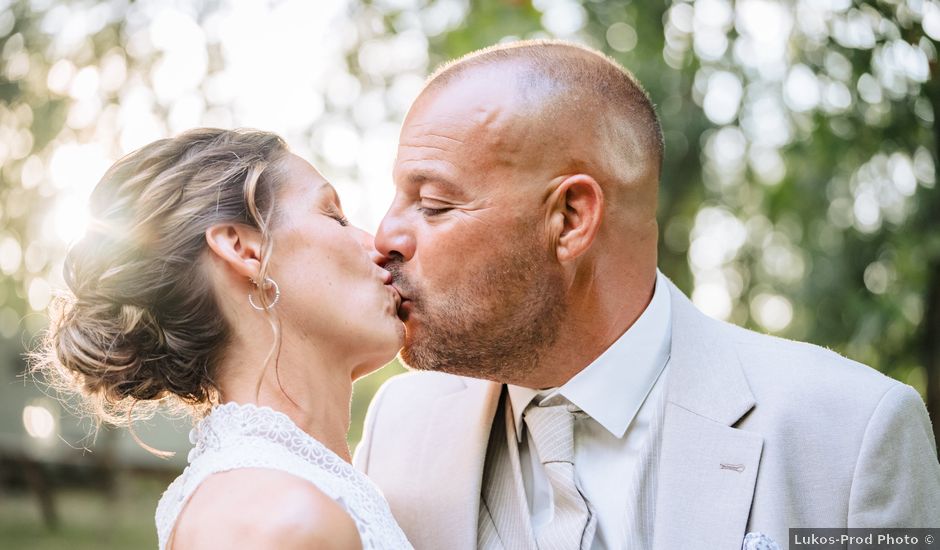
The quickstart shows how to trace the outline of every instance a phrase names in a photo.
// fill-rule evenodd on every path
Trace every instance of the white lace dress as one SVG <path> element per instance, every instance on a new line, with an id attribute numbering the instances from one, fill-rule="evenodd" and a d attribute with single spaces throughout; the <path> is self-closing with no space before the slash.
<path id="1" fill-rule="evenodd" d="M 190 432 L 190 440 L 195 446 L 188 455 L 188 465 L 182 474 L 172 482 L 159 501 L 156 512 L 156 523 L 160 550 L 164 550 L 181 510 L 202 481 L 212 474 L 240 468 L 268 468 L 286 472 L 310 482 L 341 505 L 354 520 L 359 533 L 363 549 L 408 549 L 412 547 L 391 514 L 388 504 L 379 490 L 367 477 L 296 425 L 289 417 L 268 407 L 260 407 L 250 404 L 227 403 L 216 407 Z"/>

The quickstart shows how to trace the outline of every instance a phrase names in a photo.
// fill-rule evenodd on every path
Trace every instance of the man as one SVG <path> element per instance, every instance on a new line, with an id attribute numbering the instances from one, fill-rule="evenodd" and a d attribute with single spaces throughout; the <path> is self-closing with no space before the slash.
<path id="1" fill-rule="evenodd" d="M 705 317 L 656 269 L 658 182 L 663 153 L 660 125 L 647 95 L 628 72 L 598 52 L 559 42 L 526 42 L 479 51 L 439 69 L 414 103 L 403 125 L 394 173 L 397 194 L 375 238 L 403 298 L 400 314 L 407 328 L 402 360 L 418 372 L 389 380 L 372 404 L 355 462 L 382 487 L 400 524 L 418 549 L 525 548 L 740 548 L 747 533 L 759 533 L 785 548 L 789 527 L 940 527 L 940 472 L 929 418 L 916 391 L 871 369 L 814 346 L 764 336 Z"/>

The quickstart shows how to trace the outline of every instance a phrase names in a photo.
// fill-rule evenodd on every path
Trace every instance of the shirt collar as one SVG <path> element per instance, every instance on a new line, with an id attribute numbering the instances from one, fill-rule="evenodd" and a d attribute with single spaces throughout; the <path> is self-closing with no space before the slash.
<path id="1" fill-rule="evenodd" d="M 521 441 L 523 412 L 532 400 L 538 398 L 539 402 L 559 394 L 586 413 L 617 438 L 622 437 L 649 393 L 668 360 L 671 341 L 671 298 L 663 276 L 658 269 L 653 296 L 648 306 L 630 328 L 594 361 L 559 388 L 540 390 L 508 385 L 508 391 L 513 410 L 517 439 Z"/>

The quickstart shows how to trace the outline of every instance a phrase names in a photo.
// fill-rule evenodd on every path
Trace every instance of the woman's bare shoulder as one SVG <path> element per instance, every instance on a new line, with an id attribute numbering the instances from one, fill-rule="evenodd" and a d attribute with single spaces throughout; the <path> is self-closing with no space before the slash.
<path id="1" fill-rule="evenodd" d="M 354 521 L 341 506 L 312 483 L 282 471 L 257 468 L 244 468 L 212 475 L 202 482 L 180 515 L 172 539 L 172 550 L 213 547 L 264 548 L 317 548 L 343 550 L 362 548 Z"/>

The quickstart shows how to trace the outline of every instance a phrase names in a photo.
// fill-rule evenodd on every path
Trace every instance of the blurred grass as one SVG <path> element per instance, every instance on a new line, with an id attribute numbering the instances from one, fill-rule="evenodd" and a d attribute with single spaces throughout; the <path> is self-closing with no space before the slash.
<path id="1" fill-rule="evenodd" d="M 93 489 L 61 489 L 56 494 L 56 502 L 60 525 L 52 531 L 43 523 L 37 498 L 29 492 L 12 491 L 0 493 L 0 548 L 7 550 L 95 550 L 157 548 L 154 514 L 157 502 L 168 484 L 166 480 L 126 476 L 118 480 L 113 498 Z"/>

